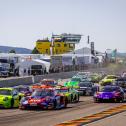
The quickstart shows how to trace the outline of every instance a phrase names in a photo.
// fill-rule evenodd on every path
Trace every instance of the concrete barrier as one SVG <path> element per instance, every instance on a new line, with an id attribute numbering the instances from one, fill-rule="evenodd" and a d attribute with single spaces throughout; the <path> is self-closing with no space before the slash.
<path id="1" fill-rule="evenodd" d="M 28 85 L 32 84 L 32 77 L 19 77 L 17 78 L 12 78 L 0 80 L 0 87 L 10 87 L 20 85 Z"/>
<path id="2" fill-rule="evenodd" d="M 24 77 L 18 77 L 8 78 L 0 80 L 0 87 L 10 87 L 20 85 L 30 85 L 31 84 L 40 82 L 41 80 L 45 78 L 48 79 L 49 78 L 57 80 L 60 79 L 65 79 L 70 78 L 74 75 L 75 75 L 76 72 L 63 72 L 61 73 L 55 73 L 43 75 L 30 76 Z"/>
<path id="3" fill-rule="evenodd" d="M 7 87 L 21 85 L 29 85 L 31 84 L 40 82 L 42 79 L 46 78 L 50 78 L 58 80 L 59 79 L 65 79 L 70 78 L 78 72 L 76 71 L 72 71 L 70 72 L 64 72 L 58 73 L 54 73 L 43 75 L 30 76 L 24 77 L 18 77 L 8 78 L 0 80 L 0 87 Z M 104 71 L 106 70 L 99 68 L 101 69 L 92 69 L 89 71 L 96 72 L 100 71 Z"/>

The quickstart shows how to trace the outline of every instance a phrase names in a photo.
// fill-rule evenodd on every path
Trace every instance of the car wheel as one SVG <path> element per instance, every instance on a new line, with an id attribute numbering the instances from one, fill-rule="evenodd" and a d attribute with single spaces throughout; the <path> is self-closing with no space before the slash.
<path id="1" fill-rule="evenodd" d="M 21 100 L 21 96 L 19 96 L 19 102 Z"/>
<path id="2" fill-rule="evenodd" d="M 124 102 L 124 97 L 122 97 L 121 99 L 120 97 L 120 102 Z"/>
<path id="3" fill-rule="evenodd" d="M 72 104 L 73 100 L 73 95 L 71 95 L 71 101 L 70 101 Z"/>
<path id="4" fill-rule="evenodd" d="M 64 108 L 67 108 L 68 101 L 67 98 L 65 98 L 64 103 Z"/>
<path id="5" fill-rule="evenodd" d="M 12 97 L 11 102 L 11 108 L 15 107 L 14 106 L 14 99 Z"/>
<path id="6" fill-rule="evenodd" d="M 86 92 L 86 96 L 89 96 L 90 94 L 87 90 Z"/>
<path id="7" fill-rule="evenodd" d="M 78 98 L 76 94 L 74 100 L 75 103 L 78 102 Z"/>
<path id="8" fill-rule="evenodd" d="M 79 102 L 80 98 L 79 94 L 78 93 L 77 102 Z"/>
<path id="9" fill-rule="evenodd" d="M 87 95 L 85 94 L 87 93 L 83 91 L 83 96 Z"/>
<path id="10" fill-rule="evenodd" d="M 27 108 L 25 106 L 19 105 L 19 109 L 21 110 L 25 110 Z"/>
<path id="11" fill-rule="evenodd" d="M 56 99 L 53 103 L 53 105 L 52 109 L 56 109 L 57 105 Z"/>

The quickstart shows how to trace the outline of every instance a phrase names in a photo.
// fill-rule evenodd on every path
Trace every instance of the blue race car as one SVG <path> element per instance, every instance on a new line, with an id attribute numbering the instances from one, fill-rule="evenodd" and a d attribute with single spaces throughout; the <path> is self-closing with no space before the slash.
<path id="1" fill-rule="evenodd" d="M 95 93 L 94 96 L 94 102 L 99 102 L 107 100 L 111 100 L 117 102 L 121 102 L 122 101 L 123 102 L 125 98 L 125 94 L 122 88 L 118 86 L 104 86 L 100 91 Z"/>
<path id="2" fill-rule="evenodd" d="M 33 92 L 31 96 L 29 96 L 22 98 L 20 104 L 19 108 L 22 109 L 34 108 L 49 109 L 57 109 L 66 108 L 67 106 L 68 101 L 66 96 L 58 94 L 58 92 L 54 89 L 45 88 L 45 89 L 43 88 L 41 89 L 37 89 Z"/>

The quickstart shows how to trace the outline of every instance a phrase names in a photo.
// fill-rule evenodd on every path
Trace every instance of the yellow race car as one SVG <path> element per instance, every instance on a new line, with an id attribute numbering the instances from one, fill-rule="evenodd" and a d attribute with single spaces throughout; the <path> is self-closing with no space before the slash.
<path id="1" fill-rule="evenodd" d="M 108 75 L 104 77 L 100 82 L 100 83 L 102 86 L 111 85 L 117 78 L 118 80 L 118 76 L 114 75 Z"/>
<path id="2" fill-rule="evenodd" d="M 21 99 L 24 95 L 20 93 L 16 90 L 13 88 L 0 88 L 0 108 L 8 108 L 19 107 L 19 104 Z"/>

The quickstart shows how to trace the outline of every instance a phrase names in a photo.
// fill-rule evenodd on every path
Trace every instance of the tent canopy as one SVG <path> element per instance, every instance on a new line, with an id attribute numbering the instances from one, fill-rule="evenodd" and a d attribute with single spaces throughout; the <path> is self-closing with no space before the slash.
<path id="1" fill-rule="evenodd" d="M 43 68 L 46 68 L 47 73 L 48 72 L 50 67 L 50 63 L 42 60 L 36 59 L 31 59 L 29 60 L 25 60 L 17 64 L 16 67 L 24 68 L 25 69 L 29 68 L 33 65 L 42 65 Z"/>

